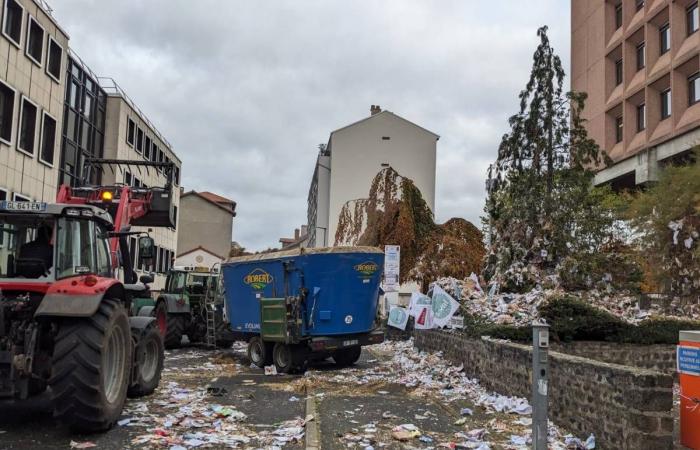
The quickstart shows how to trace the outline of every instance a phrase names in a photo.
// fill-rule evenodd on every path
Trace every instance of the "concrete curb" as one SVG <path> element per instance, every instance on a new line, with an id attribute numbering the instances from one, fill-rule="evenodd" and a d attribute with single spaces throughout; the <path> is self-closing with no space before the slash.
<path id="1" fill-rule="evenodd" d="M 306 418 L 312 417 L 312 419 L 306 423 L 305 438 L 305 450 L 320 450 L 321 447 L 320 442 L 320 418 L 317 410 L 316 397 L 312 394 L 308 394 L 306 401 Z"/>

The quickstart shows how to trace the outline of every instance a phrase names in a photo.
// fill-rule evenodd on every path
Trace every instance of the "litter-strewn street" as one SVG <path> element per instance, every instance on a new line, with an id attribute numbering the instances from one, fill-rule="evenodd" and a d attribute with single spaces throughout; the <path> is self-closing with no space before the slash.
<path id="1" fill-rule="evenodd" d="M 115 428 L 102 435 L 71 435 L 53 421 L 48 410 L 48 402 L 42 400 L 21 405 L 3 404 L 0 408 L 0 426 L 3 448 L 167 448 L 173 450 L 189 448 L 305 448 L 307 430 L 318 435 L 321 448 L 446 448 L 505 449 L 525 448 L 531 423 L 530 407 L 526 401 L 497 395 L 485 391 L 460 373 L 461 367 L 446 365 L 438 354 L 417 353 L 410 342 L 388 342 L 366 349 L 355 368 L 338 369 L 331 361 L 318 364 L 302 375 L 265 375 L 263 371 L 249 366 L 243 344 L 213 353 L 196 347 L 169 352 L 160 386 L 154 395 L 138 400 L 129 400 L 122 418 Z M 560 430 L 551 427 L 551 448 L 576 448 L 576 441 L 565 438 Z"/>

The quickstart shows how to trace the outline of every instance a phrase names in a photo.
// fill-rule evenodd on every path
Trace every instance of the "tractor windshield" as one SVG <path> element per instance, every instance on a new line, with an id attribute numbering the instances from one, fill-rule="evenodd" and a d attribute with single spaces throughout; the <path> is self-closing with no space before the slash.
<path id="1" fill-rule="evenodd" d="M 68 218 L 63 217 L 58 220 L 57 245 L 57 279 L 84 274 L 97 274 L 103 276 L 111 276 L 111 266 L 109 249 L 105 231 L 92 220 Z"/>
<path id="2" fill-rule="evenodd" d="M 0 278 L 10 278 L 35 279 L 41 281 L 49 280 L 54 278 L 54 239 L 55 217 L 50 215 L 20 214 L 1 214 L 0 219 Z"/>

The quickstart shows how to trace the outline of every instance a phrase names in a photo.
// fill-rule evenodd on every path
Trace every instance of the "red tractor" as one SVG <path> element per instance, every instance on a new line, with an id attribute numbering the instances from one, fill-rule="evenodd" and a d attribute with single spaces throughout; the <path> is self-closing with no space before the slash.
<path id="1" fill-rule="evenodd" d="M 127 396 L 136 397 L 152 393 L 159 384 L 163 362 L 163 340 L 154 317 L 130 316 L 132 299 L 147 291 L 148 276 L 136 281 L 129 245 L 129 236 L 138 235 L 139 259 L 153 258 L 153 239 L 143 233 L 130 231 L 130 225 L 173 226 L 172 190 L 169 184 L 164 188 L 133 188 L 126 186 L 105 186 L 80 188 L 60 187 L 56 203 L 0 201 L 0 399 L 22 400 L 50 389 L 54 415 L 73 430 L 83 432 L 101 431 L 110 428 L 119 417 Z"/>

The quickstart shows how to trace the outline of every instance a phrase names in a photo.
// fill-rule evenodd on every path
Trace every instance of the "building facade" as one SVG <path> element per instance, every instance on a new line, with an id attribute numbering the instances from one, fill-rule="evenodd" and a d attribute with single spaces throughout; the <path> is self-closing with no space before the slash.
<path id="1" fill-rule="evenodd" d="M 90 174 L 84 174 L 83 161 L 87 158 L 103 158 L 107 95 L 105 91 L 99 84 L 98 76 L 74 53 L 68 50 L 64 112 L 65 123 L 61 135 L 61 152 L 59 170 L 59 185 L 66 184 L 73 186 L 77 186 L 87 183 L 96 185 L 101 183 L 101 173 L 96 171 Z"/>
<path id="2" fill-rule="evenodd" d="M 227 258 L 231 249 L 231 240 L 233 228 L 233 219 L 236 214 L 236 202 L 213 193 L 189 191 L 180 196 L 180 214 L 176 265 L 180 266 L 195 265 L 210 267 L 216 263 L 221 262 Z"/>
<path id="3" fill-rule="evenodd" d="M 382 111 L 378 105 L 372 105 L 369 117 L 334 131 L 330 135 L 328 143 L 319 153 L 309 191 L 307 212 L 308 228 L 308 239 L 304 245 L 311 247 L 330 246 L 334 244 L 339 215 L 345 203 L 351 200 L 367 197 L 374 177 L 388 164 L 400 174 L 413 180 L 429 207 L 434 211 L 435 197 L 436 145 L 439 136 L 389 111 Z"/>
<path id="4" fill-rule="evenodd" d="M 63 110 L 66 80 L 66 67 L 68 42 L 69 38 L 54 19 L 43 2 L 29 0 L 3 0 L 0 36 L 0 200 L 19 200 L 54 201 L 56 197 L 60 156 L 61 132 L 63 128 Z"/>
<path id="5" fill-rule="evenodd" d="M 170 144 L 147 117 L 114 80 L 107 78 L 100 78 L 100 83 L 107 95 L 104 135 L 103 157 L 109 159 L 174 163 L 174 169 L 170 180 L 166 178 L 167 172 L 161 168 L 128 166 L 117 166 L 103 170 L 101 183 L 107 185 L 124 184 L 136 187 L 162 187 L 170 182 L 173 188 L 173 200 L 175 208 L 175 228 L 164 228 L 132 227 L 134 231 L 150 231 L 150 235 L 154 238 L 156 247 L 155 257 L 152 267 L 138 266 L 137 274 L 154 273 L 153 289 L 158 290 L 163 288 L 167 271 L 173 264 L 177 250 L 181 163 Z M 132 255 L 137 259 L 136 251 L 136 238 L 131 238 Z"/>
<path id="6" fill-rule="evenodd" d="M 611 157 L 615 164 L 599 171 L 595 180 L 596 184 L 609 183 L 623 187 L 631 187 L 657 179 L 659 166 L 686 156 L 691 148 L 700 144 L 700 18 L 697 0 L 571 0 L 571 33 L 571 86 L 574 91 L 587 92 L 588 98 L 583 116 L 588 120 L 587 127 L 589 134 Z"/>

